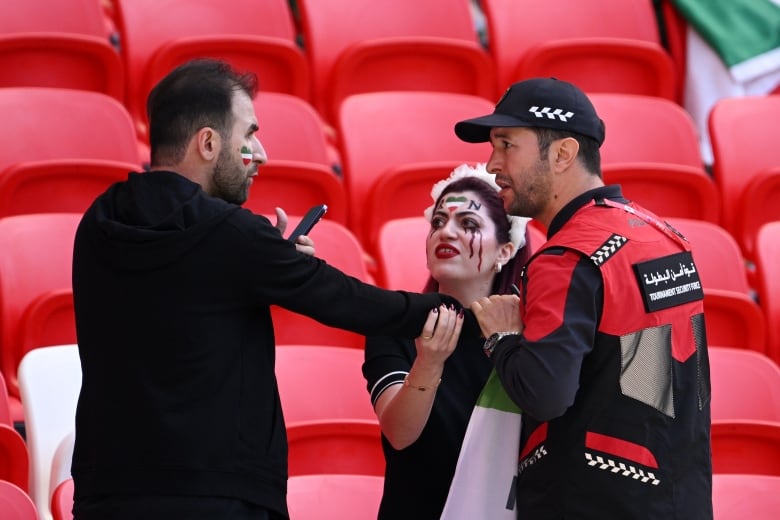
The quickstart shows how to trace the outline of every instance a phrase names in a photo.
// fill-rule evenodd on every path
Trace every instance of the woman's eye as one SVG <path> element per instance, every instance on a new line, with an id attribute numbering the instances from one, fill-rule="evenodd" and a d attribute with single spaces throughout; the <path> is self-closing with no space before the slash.
<path id="1" fill-rule="evenodd" d="M 438 229 L 442 227 L 443 227 L 444 223 L 445 223 L 443 218 L 439 217 L 434 217 L 431 221 L 431 227 L 434 229 Z"/>
<path id="2" fill-rule="evenodd" d="M 462 220 L 461 224 L 464 229 L 469 230 L 478 229 L 479 227 L 479 223 L 472 219 L 467 219 L 469 218 Z"/>

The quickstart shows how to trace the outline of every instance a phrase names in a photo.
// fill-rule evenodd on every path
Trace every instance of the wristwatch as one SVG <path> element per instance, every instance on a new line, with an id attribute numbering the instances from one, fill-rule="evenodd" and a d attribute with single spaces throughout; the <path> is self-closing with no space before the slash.
<path id="1" fill-rule="evenodd" d="M 500 332 L 497 332 L 490 335 L 485 342 L 483 346 L 483 350 L 489 359 L 491 357 L 496 346 L 500 340 L 506 336 L 513 335 L 519 335 L 520 333 L 516 331 L 504 331 Z"/>

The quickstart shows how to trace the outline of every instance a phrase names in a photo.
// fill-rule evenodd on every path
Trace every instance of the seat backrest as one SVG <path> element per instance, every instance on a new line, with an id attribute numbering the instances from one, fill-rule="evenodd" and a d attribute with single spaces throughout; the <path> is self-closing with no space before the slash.
<path id="1" fill-rule="evenodd" d="M 606 128 L 606 139 L 601 148 L 602 164 L 651 162 L 656 163 L 671 163 L 703 168 L 698 139 L 698 132 L 691 116 L 679 105 L 669 100 L 655 97 L 625 94 L 593 93 L 588 95 Z"/>
<path id="2" fill-rule="evenodd" d="M 780 508 L 780 476 L 770 475 L 738 474 L 714 474 L 712 481 L 713 516 L 719 520 L 743 520 L 747 518 L 756 519 L 765 519 L 774 518 Z"/>
<path id="3" fill-rule="evenodd" d="M 376 517 L 383 492 L 384 478 L 376 475 L 319 474 L 293 476 L 288 479 L 287 501 L 291 518 L 301 519 L 334 520 L 362 520 Z"/>
<path id="4" fill-rule="evenodd" d="M 665 219 L 669 224 L 680 232 L 689 241 L 703 287 L 735 291 L 748 295 L 752 293 L 748 281 L 747 268 L 741 251 L 734 237 L 722 227 L 715 223 L 694 219 L 670 217 Z"/>
<path id="5" fill-rule="evenodd" d="M 129 172 L 139 171 L 139 164 L 119 161 L 88 159 L 54 159 L 41 161 L 28 161 L 11 166 L 0 175 L 0 218 L 5 216 L 29 213 L 60 212 L 74 212 L 83 213 L 92 203 L 96 197 L 102 193 L 113 183 L 125 180 Z"/>
<path id="6" fill-rule="evenodd" d="M 708 344 L 749 349 L 765 354 L 769 354 L 767 338 L 767 321 L 764 312 L 751 295 L 729 290 L 705 287 L 703 300 L 706 331 Z"/>
<path id="7" fill-rule="evenodd" d="M 418 292 L 422 291 L 430 274 L 428 270 L 425 250 L 426 238 L 430 231 L 430 224 L 423 216 L 394 219 L 385 222 L 379 231 L 377 251 L 377 263 L 379 267 L 380 278 L 379 282 L 386 288 L 394 290 L 404 290 Z"/>
<path id="8" fill-rule="evenodd" d="M 773 475 L 780 476 L 780 422 L 774 421 L 746 420 L 713 420 L 711 427 L 712 459 L 713 473 L 735 473 Z"/>
<path id="9" fill-rule="evenodd" d="M 348 213 L 346 191 L 342 180 L 327 166 L 315 163 L 284 160 L 275 160 L 261 166 L 250 190 L 248 199 L 242 206 L 258 214 L 273 214 L 276 207 L 281 207 L 289 216 L 303 216 L 313 205 L 326 204 L 329 208 L 324 217 L 346 226 Z"/>
<path id="10" fill-rule="evenodd" d="M 0 482 L 7 482 L 12 483 L 26 492 L 29 488 L 30 458 L 25 440 L 21 436 L 12 426 L 5 424 L 0 424 Z M 0 505 L 0 512 L 4 512 L 3 508 Z"/>
<path id="11" fill-rule="evenodd" d="M 95 35 L 103 35 L 108 39 L 107 22 L 99 2 L 92 0 L 69 0 L 65 2 L 58 0 L 26 0 L 22 2 L 5 2 L 3 6 L 3 15 L 0 19 L 0 33 L 25 32 L 62 32 Z"/>
<path id="12" fill-rule="evenodd" d="M 73 520 L 73 516 L 72 512 L 73 506 L 73 501 L 74 483 L 72 478 L 68 478 L 62 482 L 55 488 L 52 496 L 51 507 L 52 516 L 53 520 Z"/>
<path id="13" fill-rule="evenodd" d="M 718 223 L 720 214 L 717 188 L 711 177 L 700 167 L 667 163 L 640 162 L 640 163 L 610 163 L 603 165 L 602 172 L 605 184 L 620 184 L 625 197 L 638 203 L 662 217 L 681 217 Z"/>
<path id="14" fill-rule="evenodd" d="M 63 440 L 73 432 L 75 427 L 75 411 L 81 384 L 81 368 L 77 345 L 72 344 L 37 348 L 26 354 L 19 366 L 19 382 L 22 402 L 24 407 L 26 434 L 30 455 L 30 494 L 42 516 L 50 515 L 51 480 L 51 471 L 55 453 Z"/>
<path id="15" fill-rule="evenodd" d="M 376 416 L 372 407 L 361 369 L 364 356 L 363 351 L 358 349 L 323 345 L 284 345 L 276 350 L 276 375 L 285 421 L 288 425 L 302 421 L 343 418 L 375 420 Z"/>
<path id="16" fill-rule="evenodd" d="M 314 163 L 333 167 L 325 124 L 320 115 L 309 102 L 299 97 L 283 93 L 261 91 L 253 101 L 260 128 L 257 134 L 270 162 L 278 160 L 288 160 Z"/>
<path id="17" fill-rule="evenodd" d="M 384 476 L 385 464 L 381 441 L 381 429 L 377 420 L 345 419 L 325 419 L 327 420 L 301 421 L 287 425 L 289 472 L 290 476 L 325 473 L 362 474 Z"/>
<path id="18" fill-rule="evenodd" d="M 146 125 L 145 104 L 148 91 L 169 69 L 191 57 L 182 49 L 170 48 L 165 52 L 178 53 L 177 58 L 168 60 L 156 55 L 163 47 L 189 39 L 189 43 L 200 55 L 227 59 L 237 67 L 259 73 L 261 90 L 274 90 L 279 79 L 271 67 L 265 68 L 262 63 L 274 63 L 275 56 L 300 54 L 301 64 L 305 67 L 305 60 L 295 45 L 295 29 L 287 0 L 225 0 L 218 2 L 207 0 L 115 0 L 118 24 L 122 39 L 122 51 L 126 66 L 127 86 L 127 103 L 137 123 Z M 298 78 L 287 77 L 287 84 L 298 86 Z M 166 62 L 155 65 L 150 71 L 150 65 L 155 58 Z M 140 132 L 145 133 L 145 127 L 139 127 Z M 198 40 L 206 45 L 199 47 Z M 283 70 L 286 75 L 291 70 Z M 308 76 L 305 81 L 308 88 Z M 294 70 L 301 72 L 296 66 Z"/>
<path id="19" fill-rule="evenodd" d="M 758 352 L 744 349 L 713 346 L 709 346 L 710 376 L 712 392 L 712 404 L 711 411 L 713 420 L 727 420 L 742 419 L 780 421 L 780 367 L 767 356 Z"/>
<path id="20" fill-rule="evenodd" d="M 0 151 L 0 176 L 7 167 L 23 162 L 62 159 L 92 159 L 140 163 L 138 143 L 132 121 L 125 107 L 115 99 L 100 93 L 67 89 L 45 88 L 2 88 L 0 92 L 0 111 L 4 118 L 4 123 L 0 129 L 0 140 L 7 144 Z M 44 128 L 50 133 L 42 138 L 41 133 Z"/>
<path id="21" fill-rule="evenodd" d="M 304 47 L 309 60 L 312 73 L 315 100 L 320 99 L 333 79 L 333 69 L 345 50 L 364 41 L 400 37 L 427 37 L 452 39 L 470 43 L 477 47 L 478 41 L 468 0 L 428 0 L 424 2 L 413 0 L 333 0 L 326 2 L 318 0 L 298 0 L 296 3 L 299 9 Z M 391 74 L 404 75 L 404 70 L 393 70 Z"/>
<path id="22" fill-rule="evenodd" d="M 394 91 L 359 94 L 347 97 L 341 105 L 338 126 L 341 139 L 341 154 L 344 167 L 344 178 L 350 211 L 349 226 L 363 243 L 369 243 L 364 224 L 367 212 L 366 201 L 371 188 L 386 171 L 406 164 L 442 161 L 474 163 L 487 161 L 491 150 L 488 143 L 473 144 L 460 141 L 454 133 L 453 126 L 459 120 L 493 112 L 494 104 L 482 97 L 442 92 Z M 385 204 L 399 204 L 396 200 Z"/>
<path id="23" fill-rule="evenodd" d="M 485 12 L 490 50 L 495 59 L 499 84 L 507 88 L 513 80 L 512 76 L 518 61 L 526 51 L 536 45 L 550 40 L 592 37 L 610 37 L 656 44 L 660 47 L 660 39 L 652 3 L 644 0 L 625 0 L 617 2 L 612 0 L 599 0 L 584 2 L 577 0 L 557 0 L 553 2 L 539 2 L 535 0 L 482 0 L 481 4 Z"/>
<path id="24" fill-rule="evenodd" d="M 769 354 L 776 362 L 780 362 L 780 314 L 780 264 L 778 260 L 780 256 L 780 222 L 770 222 L 762 226 L 758 231 L 756 243 L 756 267 L 759 303 L 764 312 L 768 325 L 768 350 Z"/>
<path id="25" fill-rule="evenodd" d="M 62 290 L 71 291 L 71 263 L 74 237 L 81 215 L 68 213 L 45 213 L 7 217 L 0 220 L 0 274 L 0 349 L 3 371 L 11 398 L 19 398 L 17 371 L 19 364 L 26 353 L 25 340 L 22 336 L 24 316 L 32 305 L 48 292 Z M 13 420 L 20 420 L 17 415 Z"/>
<path id="26" fill-rule="evenodd" d="M 345 273 L 365 282 L 372 283 L 372 279 L 368 272 L 365 254 L 362 247 L 353 233 L 344 226 L 333 220 L 322 219 L 309 234 L 315 243 L 316 256 Z M 362 349 L 364 345 L 364 337 L 353 332 L 324 325 L 310 318 L 274 305 L 270 307 L 274 326 L 276 345 L 305 344 L 320 344 L 352 347 Z M 300 222 L 301 216 L 289 216 L 287 234 Z M 274 223 L 276 217 L 269 217 Z"/>
<path id="27" fill-rule="evenodd" d="M 744 247 L 739 222 L 742 208 L 755 203 L 751 200 L 744 200 L 744 191 L 755 176 L 764 170 L 780 165 L 776 154 L 766 152 L 776 146 L 777 122 L 780 118 L 780 96 L 774 95 L 721 98 L 712 108 L 709 114 L 708 127 L 713 153 L 713 176 L 719 189 L 722 209 L 722 225 L 733 234 Z"/>
<path id="28" fill-rule="evenodd" d="M 4 520 L 38 520 L 38 513 L 34 503 L 23 489 L 13 483 L 0 480 L 0 511 L 2 511 Z"/>

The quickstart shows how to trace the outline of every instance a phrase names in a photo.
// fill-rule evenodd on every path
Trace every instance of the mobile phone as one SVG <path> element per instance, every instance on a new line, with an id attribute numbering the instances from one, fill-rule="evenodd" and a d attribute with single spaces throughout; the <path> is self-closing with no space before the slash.
<path id="1" fill-rule="evenodd" d="M 327 211 L 328 208 L 326 204 L 321 204 L 310 208 L 296 227 L 289 236 L 288 240 L 294 243 L 300 235 L 307 235 L 318 221 L 322 218 Z"/>

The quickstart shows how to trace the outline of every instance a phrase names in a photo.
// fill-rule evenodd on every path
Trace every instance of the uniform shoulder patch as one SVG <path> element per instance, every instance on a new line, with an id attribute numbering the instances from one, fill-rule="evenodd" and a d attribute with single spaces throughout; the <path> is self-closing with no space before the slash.
<path id="1" fill-rule="evenodd" d="M 622 235 L 614 234 L 605 241 L 597 250 L 590 255 L 590 259 L 598 266 L 602 265 L 624 245 L 627 243 L 628 239 Z"/>

